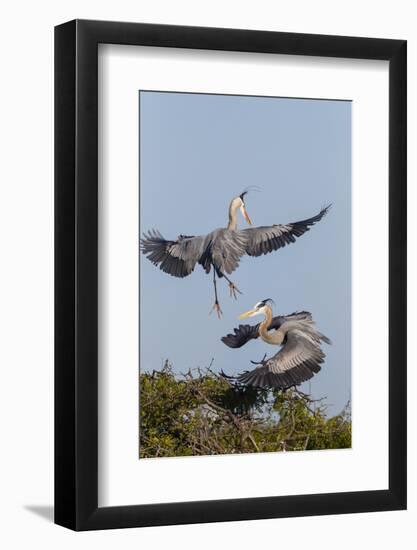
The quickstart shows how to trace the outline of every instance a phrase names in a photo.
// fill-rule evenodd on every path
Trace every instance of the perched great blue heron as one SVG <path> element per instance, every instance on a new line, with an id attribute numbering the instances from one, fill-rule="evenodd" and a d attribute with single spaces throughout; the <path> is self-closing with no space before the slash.
<path id="1" fill-rule="evenodd" d="M 242 293 L 227 276 L 237 269 L 241 257 L 245 254 L 252 256 L 259 256 L 276 250 L 294 242 L 327 213 L 329 206 L 325 207 L 315 216 L 301 221 L 285 224 L 248 228 L 241 230 L 237 230 L 237 213 L 239 209 L 249 225 L 252 225 L 246 209 L 244 199 L 247 191 L 231 200 L 229 208 L 229 221 L 227 227 L 216 229 L 206 235 L 196 236 L 179 235 L 176 240 L 166 240 L 159 231 L 154 229 L 144 234 L 141 240 L 141 250 L 154 265 L 158 266 L 163 271 L 173 276 L 182 278 L 188 276 L 194 269 L 198 262 L 208 274 L 213 266 L 213 278 L 215 301 L 213 308 L 219 317 L 223 314 L 218 301 L 216 275 L 220 278 L 224 277 L 229 284 L 230 295 L 237 299 L 237 293 Z"/>
<path id="2" fill-rule="evenodd" d="M 273 317 L 271 305 L 272 300 L 267 299 L 256 303 L 254 308 L 239 316 L 239 320 L 261 314 L 266 317 L 262 322 L 254 326 L 246 325 L 241 325 L 230 334 L 222 338 L 223 343 L 232 348 L 239 348 L 252 339 L 260 338 L 269 344 L 282 346 L 278 353 L 268 359 L 264 358 L 259 363 L 251 362 L 258 366 L 253 370 L 244 372 L 235 378 L 240 383 L 256 387 L 266 387 L 284 389 L 298 385 L 312 377 L 321 370 L 321 365 L 324 361 L 325 355 L 321 348 L 321 341 L 331 345 L 330 340 L 316 329 L 310 312 L 297 312 L 289 315 Z"/>

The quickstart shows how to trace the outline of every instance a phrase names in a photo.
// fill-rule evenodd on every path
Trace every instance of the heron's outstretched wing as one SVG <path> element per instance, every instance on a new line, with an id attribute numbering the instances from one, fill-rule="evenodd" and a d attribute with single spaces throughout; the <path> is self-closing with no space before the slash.
<path id="1" fill-rule="evenodd" d="M 286 224 L 280 224 L 269 226 L 264 226 L 246 229 L 242 230 L 248 237 L 246 253 L 251 256 L 258 256 L 269 253 L 294 242 L 299 237 L 309 230 L 311 226 L 320 221 L 330 209 L 330 205 L 324 208 L 315 216 L 305 220 Z"/>
<path id="2" fill-rule="evenodd" d="M 255 339 L 259 337 L 259 323 L 256 325 L 240 325 L 234 329 L 234 334 L 229 334 L 221 338 L 222 342 L 230 348 L 240 348 L 252 339 Z M 304 311 L 300 312 L 295 312 L 285 316 L 278 316 L 274 317 L 268 330 L 277 329 L 286 321 L 291 320 L 311 320 L 312 318 L 311 313 Z"/>
<path id="3" fill-rule="evenodd" d="M 309 338 L 304 335 L 302 331 L 292 330 L 287 333 L 287 339 L 285 344 L 276 355 L 264 361 L 252 371 L 247 371 L 238 376 L 237 379 L 240 383 L 256 387 L 267 387 L 281 389 L 286 389 L 292 386 L 296 386 L 313 377 L 313 375 L 321 370 L 321 365 L 324 361 L 325 355 L 320 346 L 316 344 Z"/>
<path id="4" fill-rule="evenodd" d="M 188 236 L 180 235 L 176 241 L 165 240 L 159 231 L 151 229 L 148 233 L 144 233 L 141 243 L 141 250 L 154 265 L 158 266 L 163 271 L 173 276 L 183 278 L 190 274 L 203 253 L 206 236 Z"/>

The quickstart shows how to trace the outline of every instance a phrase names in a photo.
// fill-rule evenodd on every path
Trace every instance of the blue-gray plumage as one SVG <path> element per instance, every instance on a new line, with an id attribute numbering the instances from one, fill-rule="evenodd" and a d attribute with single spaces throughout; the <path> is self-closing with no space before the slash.
<path id="1" fill-rule="evenodd" d="M 141 251 L 155 265 L 163 271 L 175 277 L 186 277 L 192 272 L 197 264 L 201 265 L 208 274 L 213 266 L 213 279 L 215 294 L 215 303 L 213 307 L 219 316 L 222 314 L 217 298 L 216 275 L 220 278 L 224 277 L 228 281 L 231 295 L 237 297 L 236 293 L 240 292 L 228 276 L 237 269 L 241 257 L 245 254 L 252 256 L 259 256 L 276 250 L 294 242 L 299 237 L 309 230 L 311 226 L 321 220 L 328 210 L 330 206 L 325 207 L 315 216 L 305 220 L 286 224 L 248 228 L 241 230 L 237 229 L 237 213 L 239 209 L 249 225 L 252 225 L 246 210 L 244 199 L 246 192 L 235 198 L 231 201 L 229 208 L 229 222 L 227 228 L 220 228 L 201 236 L 193 236 L 179 235 L 176 240 L 166 240 L 159 231 L 154 229 L 144 234 L 141 240 Z"/>
<path id="2" fill-rule="evenodd" d="M 320 371 L 325 358 L 321 343 L 331 344 L 330 340 L 316 329 L 315 324 L 309 312 L 297 312 L 289 315 L 276 317 L 272 316 L 271 300 L 267 299 L 257 303 L 253 308 L 238 318 L 242 319 L 262 314 L 266 317 L 262 322 L 255 326 L 241 325 L 230 334 L 221 339 L 228 347 L 237 348 L 243 346 L 250 340 L 260 337 L 264 341 L 270 344 L 281 346 L 280 350 L 274 355 L 268 359 L 263 359 L 254 370 L 244 372 L 235 378 L 240 383 L 256 387 L 284 389 L 298 385 L 311 378 Z"/>

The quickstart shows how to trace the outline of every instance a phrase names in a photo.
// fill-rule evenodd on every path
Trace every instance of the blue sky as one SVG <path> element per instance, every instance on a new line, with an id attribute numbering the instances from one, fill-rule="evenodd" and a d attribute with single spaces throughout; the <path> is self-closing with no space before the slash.
<path id="1" fill-rule="evenodd" d="M 228 349 L 219 339 L 239 324 L 237 316 L 261 299 L 272 297 L 276 303 L 274 313 L 287 313 L 302 309 L 311 311 L 319 329 L 332 339 L 334 345 L 325 347 L 327 358 L 322 371 L 301 388 L 317 397 L 327 397 L 330 414 L 337 413 L 351 397 L 351 105 L 348 101 L 318 100 L 153 92 L 140 92 L 140 232 L 153 228 L 158 228 L 166 239 L 174 239 L 180 234 L 199 235 L 227 225 L 229 202 L 248 186 L 259 186 L 260 192 L 250 192 L 246 199 L 246 206 L 254 226 L 302 220 L 316 214 L 324 204 L 332 203 L 333 207 L 327 216 L 294 244 L 265 256 L 256 258 L 244 257 L 231 278 L 243 293 L 234 301 L 224 280 L 218 281 L 219 297 L 224 314 L 221 320 L 209 313 L 214 301 L 212 275 L 206 275 L 199 265 L 190 276 L 183 279 L 174 278 L 152 265 L 144 256 L 140 256 L 140 369 L 145 370 L 160 369 L 164 359 L 170 359 L 176 371 L 184 372 L 191 368 L 208 366 L 213 358 L 212 369 L 235 374 L 251 367 L 250 360 L 260 360 L 266 352 L 269 356 L 278 350 L 261 341 L 251 342 L 239 350 Z M 239 227 L 246 227 L 246 222 L 241 217 Z M 248 320 L 258 322 L 261 317 Z"/>

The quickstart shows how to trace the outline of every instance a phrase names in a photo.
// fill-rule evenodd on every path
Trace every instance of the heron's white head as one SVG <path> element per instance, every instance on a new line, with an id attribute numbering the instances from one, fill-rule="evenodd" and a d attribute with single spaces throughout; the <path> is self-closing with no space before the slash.
<path id="1" fill-rule="evenodd" d="M 241 315 L 237 318 L 241 320 L 246 318 L 253 317 L 262 314 L 264 314 L 265 316 L 267 308 L 272 309 L 270 305 L 272 303 L 274 303 L 272 299 L 268 298 L 269 299 L 266 299 L 256 303 L 251 310 L 241 314 Z"/>
<path id="2" fill-rule="evenodd" d="M 252 223 L 247 212 L 245 203 L 244 198 L 248 191 L 244 191 L 242 194 L 234 198 L 231 203 L 230 208 L 233 211 L 240 209 L 242 215 L 245 219 L 248 224 L 252 226 Z"/>

